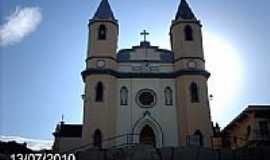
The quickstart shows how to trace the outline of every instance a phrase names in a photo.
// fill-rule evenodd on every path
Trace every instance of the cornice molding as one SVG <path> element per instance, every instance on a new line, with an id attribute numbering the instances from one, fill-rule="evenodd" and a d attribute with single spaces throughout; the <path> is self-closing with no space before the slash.
<path id="1" fill-rule="evenodd" d="M 141 79 L 150 78 L 158 78 L 162 79 L 175 78 L 182 76 L 191 75 L 199 75 L 203 76 L 208 79 L 210 77 L 210 73 L 204 70 L 179 70 L 174 72 L 166 73 L 134 73 L 124 72 L 120 72 L 110 69 L 97 69 L 91 68 L 86 70 L 81 73 L 83 79 L 85 82 L 86 77 L 93 75 L 109 75 L 113 76 L 117 78 L 123 79 L 130 78 L 143 78 Z"/>
<path id="2" fill-rule="evenodd" d="M 162 63 L 172 63 L 172 64 L 185 59 L 197 59 L 202 61 L 205 62 L 205 59 L 200 57 L 181 57 L 176 59 L 172 62 L 167 62 L 156 60 L 130 60 L 124 61 L 116 60 L 118 59 L 113 57 L 107 56 L 90 56 L 92 57 L 88 57 L 86 60 L 86 62 L 93 59 L 110 59 L 118 63 L 125 63 L 136 62 L 134 63 L 138 62 L 136 63 L 147 62 L 145 61 L 149 62 Z"/>

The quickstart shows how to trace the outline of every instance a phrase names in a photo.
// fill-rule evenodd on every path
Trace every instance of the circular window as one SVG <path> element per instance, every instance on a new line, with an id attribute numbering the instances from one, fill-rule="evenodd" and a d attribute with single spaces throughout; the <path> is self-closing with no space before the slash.
<path id="1" fill-rule="evenodd" d="M 149 89 L 142 89 L 144 90 L 140 90 L 137 95 L 136 98 L 136 100 L 139 106 L 146 108 L 149 108 L 154 106 L 156 102 L 156 95 L 154 91 Z"/>

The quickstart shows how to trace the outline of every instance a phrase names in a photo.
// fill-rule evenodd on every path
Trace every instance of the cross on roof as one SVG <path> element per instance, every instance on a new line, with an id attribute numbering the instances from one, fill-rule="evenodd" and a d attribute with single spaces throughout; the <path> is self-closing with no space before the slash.
<path id="1" fill-rule="evenodd" d="M 64 120 L 64 114 L 62 114 L 61 119 L 63 123 Z"/>
<path id="2" fill-rule="evenodd" d="M 139 34 L 144 36 L 144 42 L 146 42 L 146 36 L 150 34 L 150 32 L 149 34 L 146 30 L 142 30 L 144 31 Z"/>

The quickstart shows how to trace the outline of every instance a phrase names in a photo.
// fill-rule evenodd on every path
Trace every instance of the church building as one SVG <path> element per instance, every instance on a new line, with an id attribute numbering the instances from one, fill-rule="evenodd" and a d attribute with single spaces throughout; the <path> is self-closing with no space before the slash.
<path id="1" fill-rule="evenodd" d="M 144 36 L 144 40 L 137 45 L 127 49 L 118 49 L 119 22 L 114 15 L 110 6 L 108 0 L 102 0 L 94 16 L 90 20 L 88 25 L 89 29 L 89 36 L 85 70 L 81 73 L 85 86 L 85 92 L 83 96 L 83 124 L 78 125 L 61 122 L 57 127 L 54 133 L 55 139 L 53 149 L 56 151 L 61 151 L 94 147 L 102 148 L 123 147 L 130 145 L 142 144 L 151 145 L 158 148 L 165 147 L 172 147 L 194 145 L 205 147 L 211 147 L 211 138 L 213 134 L 210 111 L 207 81 L 210 75 L 205 68 L 205 61 L 202 40 L 201 22 L 196 17 L 189 6 L 186 0 L 181 0 L 176 16 L 173 18 L 169 32 L 171 46 L 171 50 L 163 49 L 153 45 L 146 39 L 148 33 L 144 30 L 141 34 Z"/>

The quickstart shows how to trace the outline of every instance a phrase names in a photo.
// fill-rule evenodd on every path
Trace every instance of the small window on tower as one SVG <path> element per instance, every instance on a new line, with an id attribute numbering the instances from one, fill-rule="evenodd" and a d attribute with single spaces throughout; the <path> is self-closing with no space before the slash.
<path id="1" fill-rule="evenodd" d="M 103 100 L 103 94 L 104 90 L 103 92 L 104 89 L 103 84 L 101 82 L 97 82 L 99 83 L 97 84 L 95 90 L 96 90 L 96 94 L 95 97 L 96 95 L 95 100 L 97 102 L 102 102 Z"/>
<path id="2" fill-rule="evenodd" d="M 192 41 L 193 39 L 193 32 L 192 28 L 188 25 L 189 26 L 186 26 L 184 30 L 185 34 L 185 40 L 188 41 Z"/>
<path id="3" fill-rule="evenodd" d="M 98 39 L 101 40 L 105 40 L 106 38 L 106 34 L 107 30 L 105 25 L 100 25 L 98 31 Z"/>
<path id="4" fill-rule="evenodd" d="M 191 82 L 190 89 L 191 102 L 194 103 L 198 103 L 199 101 L 199 97 L 198 88 L 197 84 L 193 82 L 192 84 Z"/>

